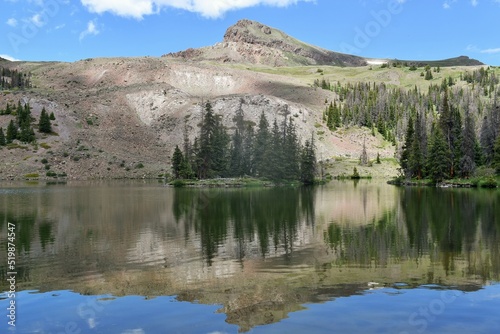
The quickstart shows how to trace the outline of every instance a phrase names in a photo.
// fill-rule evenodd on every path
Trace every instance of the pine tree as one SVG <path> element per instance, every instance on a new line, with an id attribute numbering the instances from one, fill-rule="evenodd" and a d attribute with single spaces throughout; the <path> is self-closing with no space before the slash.
<path id="1" fill-rule="evenodd" d="M 402 151 L 400 160 L 400 164 L 406 177 L 410 178 L 412 177 L 410 167 L 409 161 L 411 152 L 411 149 L 414 137 L 414 130 L 412 117 L 410 115 L 408 122 L 405 139 L 405 142 L 402 148 Z"/>
<path id="2" fill-rule="evenodd" d="M 228 176 L 229 162 L 230 159 L 229 146 L 231 139 L 222 123 L 221 119 L 217 115 L 211 144 L 213 157 L 212 158 L 212 166 L 210 174 L 214 176 L 220 177 L 224 177 Z"/>
<path id="3" fill-rule="evenodd" d="M 300 145 L 296 131 L 296 129 L 292 118 L 290 116 L 288 123 L 283 125 L 284 129 L 286 125 L 283 149 L 283 158 L 282 162 L 284 169 L 284 173 L 282 177 L 288 180 L 296 180 L 300 178 Z"/>
<path id="4" fill-rule="evenodd" d="M 301 171 L 301 182 L 306 185 L 313 184 L 316 172 L 316 160 L 314 139 L 313 136 L 310 141 L 306 140 L 304 147 L 302 151 L 300 173 Z"/>
<path id="5" fill-rule="evenodd" d="M 0 127 L 0 146 L 5 146 L 6 144 L 6 139 L 4 134 L 3 129 L 4 128 Z"/>
<path id="6" fill-rule="evenodd" d="M 51 125 L 50 118 L 45 109 L 46 108 L 42 108 L 39 121 L 39 132 L 46 133 L 51 133 L 52 131 Z"/>
<path id="7" fill-rule="evenodd" d="M 460 166 L 461 176 L 467 178 L 471 176 L 474 172 L 476 167 L 476 152 L 477 140 L 476 138 L 474 122 L 469 112 L 466 113 L 464 128 L 462 136 L 462 154 L 460 162 Z"/>
<path id="8" fill-rule="evenodd" d="M 449 177 L 450 163 L 451 165 L 450 157 L 451 153 L 449 148 L 443 135 L 441 128 L 438 126 L 434 126 L 431 135 L 431 139 L 429 145 L 427 167 L 428 173 L 432 181 L 436 183 L 441 181 Z"/>
<path id="9" fill-rule="evenodd" d="M 270 149 L 270 137 L 269 124 L 266 117 L 263 111 L 261 114 L 257 131 L 255 138 L 254 149 L 254 161 L 255 175 L 263 177 L 266 170 L 268 169 L 266 165 L 269 163 L 266 160 L 267 151 L 271 150 Z"/>
<path id="10" fill-rule="evenodd" d="M 360 158 L 360 162 L 358 163 L 362 166 L 367 166 L 368 164 L 368 157 L 366 147 L 366 139 L 364 139 L 362 152 Z"/>
<path id="11" fill-rule="evenodd" d="M 15 125 L 13 120 L 11 120 L 7 128 L 6 135 L 6 143 L 8 144 L 13 142 L 13 140 L 16 140 L 18 136 L 18 130 L 16 126 Z"/>
<path id="12" fill-rule="evenodd" d="M 243 159 L 242 155 L 243 153 L 242 147 L 243 149 L 243 140 L 239 130 L 236 129 L 232 139 L 229 173 L 232 176 L 243 176 Z"/>
<path id="13" fill-rule="evenodd" d="M 492 164 L 496 171 L 496 175 L 500 175 L 500 136 L 498 136 L 495 142 L 494 149 L 493 161 Z"/>
<path id="14" fill-rule="evenodd" d="M 420 115 L 417 113 L 414 132 L 413 133 L 413 139 L 411 145 L 410 154 L 408 164 L 408 169 L 411 177 L 416 177 L 420 180 L 423 176 L 423 172 L 425 163 L 424 161 L 422 145 L 422 129 Z"/>
<path id="15" fill-rule="evenodd" d="M 182 177 L 182 170 L 184 158 L 182 153 L 178 146 L 176 145 L 172 158 L 172 172 L 175 179 L 178 179 Z"/>
<path id="16" fill-rule="evenodd" d="M 196 159 L 198 168 L 197 173 L 199 178 L 204 179 L 211 177 L 211 174 L 213 166 L 214 149 L 213 144 L 213 137 L 215 132 L 216 124 L 216 119 L 213 113 L 211 104 L 207 101 L 205 108 L 206 112 L 204 116 L 200 132 L 199 144 L 199 148 L 198 153 Z"/>
<path id="17" fill-rule="evenodd" d="M 51 112 L 49 118 L 52 122 L 53 121 L 55 120 L 55 116 L 53 112 Z"/>

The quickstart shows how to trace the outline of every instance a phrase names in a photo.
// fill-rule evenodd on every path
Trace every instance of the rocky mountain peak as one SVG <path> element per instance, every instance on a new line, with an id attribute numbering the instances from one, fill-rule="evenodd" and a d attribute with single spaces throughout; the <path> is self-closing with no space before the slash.
<path id="1" fill-rule="evenodd" d="M 264 39 L 271 39 L 273 33 L 273 29 L 261 23 L 245 19 L 239 21 L 234 25 L 228 28 L 224 36 L 224 42 L 240 42 L 254 44 L 258 41 Z M 274 35 L 277 35 L 275 31 Z M 282 32 L 280 35 L 284 35 Z"/>

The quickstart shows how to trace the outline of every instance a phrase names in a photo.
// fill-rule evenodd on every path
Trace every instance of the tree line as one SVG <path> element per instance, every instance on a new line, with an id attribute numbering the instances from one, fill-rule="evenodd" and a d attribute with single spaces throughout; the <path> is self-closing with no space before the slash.
<path id="1" fill-rule="evenodd" d="M 316 170 L 316 159 L 314 138 L 305 141 L 305 145 L 301 145 L 293 118 L 285 115 L 280 123 L 276 118 L 271 126 L 263 112 L 260 117 L 256 130 L 253 123 L 244 119 L 243 111 L 239 109 L 233 119 L 235 129 L 231 136 L 222 123 L 221 116 L 214 113 L 209 101 L 205 106 L 199 134 L 191 143 L 188 138 L 186 125 L 184 132 L 184 141 L 182 150 L 176 145 L 172 158 L 172 171 L 175 179 L 204 179 L 222 177 L 234 177 L 253 176 L 278 181 L 300 181 L 307 185 L 314 182 Z"/>
<path id="2" fill-rule="evenodd" d="M 29 103 L 22 105 L 20 100 L 17 105 L 18 106 L 7 104 L 5 108 L 0 110 L 0 116 L 14 116 L 16 117 L 11 119 L 5 131 L 0 126 L 0 147 L 14 142 L 14 140 L 18 140 L 23 143 L 33 143 L 36 139 L 34 129 L 34 123 L 38 127 L 38 131 L 42 133 L 52 133 L 52 128 L 51 121 L 56 119 L 53 113 L 48 114 L 45 108 L 43 107 L 37 124 L 35 119 L 31 114 L 31 108 Z"/>
<path id="3" fill-rule="evenodd" d="M 458 177 L 471 177 L 479 166 L 495 167 L 500 174 L 500 145 L 499 141 L 500 123 L 500 107 L 498 101 L 500 96 L 499 79 L 492 68 L 482 68 L 469 72 L 461 73 L 460 76 L 443 78 L 440 84 L 431 84 L 425 92 L 416 87 L 408 89 L 389 86 L 383 83 L 370 83 L 364 82 L 340 84 L 320 81 L 316 83 L 319 87 L 337 92 L 338 99 L 328 103 L 323 114 L 323 119 L 329 129 L 333 131 L 340 127 L 361 126 L 371 128 L 374 135 L 377 131 L 387 140 L 396 145 L 402 168 L 407 178 L 431 178 L 435 180 Z M 434 161 L 441 163 L 445 168 L 438 168 Z"/>
<path id="4" fill-rule="evenodd" d="M 31 74 L 23 73 L 17 70 L 11 70 L 7 68 L 0 67 L 0 90 L 11 89 L 17 88 L 20 89 L 31 88 Z"/>

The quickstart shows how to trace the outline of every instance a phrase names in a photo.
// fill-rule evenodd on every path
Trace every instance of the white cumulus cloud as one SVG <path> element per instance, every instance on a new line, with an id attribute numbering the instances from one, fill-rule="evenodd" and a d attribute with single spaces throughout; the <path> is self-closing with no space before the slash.
<path id="1" fill-rule="evenodd" d="M 173 8 L 185 10 L 192 12 L 198 13 L 205 17 L 212 18 L 218 18 L 228 11 L 246 8 L 261 5 L 283 7 L 300 2 L 310 2 L 315 0 L 220 0 L 81 0 L 82 5 L 87 8 L 90 12 L 97 13 L 111 12 L 116 15 L 141 19 L 145 16 L 157 13 L 163 8 Z"/>
<path id="2" fill-rule="evenodd" d="M 486 49 L 479 51 L 482 53 L 489 54 L 493 54 L 500 53 L 500 48 L 489 48 L 491 49 Z"/>
<path id="3" fill-rule="evenodd" d="M 93 21 L 89 21 L 87 25 L 87 29 L 81 32 L 79 37 L 80 41 L 84 39 L 86 37 L 90 35 L 98 35 L 100 32 L 97 27 L 95 22 Z"/>
<path id="4" fill-rule="evenodd" d="M 13 18 L 9 18 L 6 22 L 6 24 L 12 27 L 16 27 L 18 23 L 17 19 Z"/>

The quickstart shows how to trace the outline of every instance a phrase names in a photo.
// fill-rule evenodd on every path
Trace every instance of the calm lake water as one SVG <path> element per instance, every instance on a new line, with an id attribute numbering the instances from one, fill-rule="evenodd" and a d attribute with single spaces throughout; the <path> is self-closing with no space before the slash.
<path id="1" fill-rule="evenodd" d="M 400 188 L 375 181 L 355 182 L 348 181 L 314 188 L 228 189 L 173 189 L 154 182 L 79 182 L 57 185 L 0 183 L 0 292 L 0 333 L 250 333 L 498 333 L 500 324 L 500 190 Z M 8 238 L 9 225 L 15 227 L 16 299 L 9 298 Z M 15 303 L 15 327 L 8 324 L 9 305 L 13 299 Z"/>

